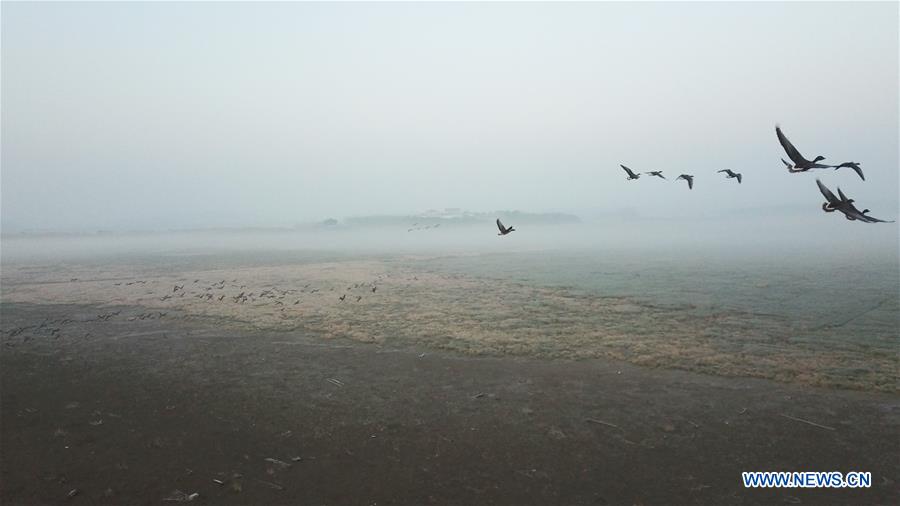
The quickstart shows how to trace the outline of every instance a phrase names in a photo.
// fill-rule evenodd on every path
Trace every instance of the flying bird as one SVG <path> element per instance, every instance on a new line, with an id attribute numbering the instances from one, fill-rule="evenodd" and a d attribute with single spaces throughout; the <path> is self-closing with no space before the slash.
<path id="1" fill-rule="evenodd" d="M 727 174 L 727 178 L 736 178 L 740 184 L 742 180 L 742 174 L 733 172 L 731 169 L 723 169 L 725 170 L 721 170 L 717 171 L 720 173 L 724 173 L 723 172 Z"/>
<path id="2" fill-rule="evenodd" d="M 510 228 L 505 227 L 499 219 L 496 220 L 496 223 L 499 229 L 499 234 L 497 235 L 504 236 L 514 231 L 515 231 L 514 227 L 508 227 Z"/>
<path id="3" fill-rule="evenodd" d="M 822 204 L 822 209 L 826 212 L 841 211 L 849 221 L 860 221 L 868 223 L 877 223 L 875 222 L 889 223 L 894 222 L 875 218 L 867 215 L 868 209 L 861 211 L 854 205 L 855 200 L 847 198 L 845 194 L 838 188 L 839 197 L 834 195 L 818 178 L 816 181 L 820 191 L 827 201 Z"/>
<path id="4" fill-rule="evenodd" d="M 694 175 L 682 174 L 676 178 L 676 180 L 683 179 L 687 181 L 690 190 L 693 186 L 693 181 Z"/>
<path id="5" fill-rule="evenodd" d="M 816 179 L 817 186 L 822 194 L 826 199 L 826 202 L 821 205 L 824 212 L 834 212 L 843 206 L 844 202 L 836 196 L 818 179 Z"/>
<path id="6" fill-rule="evenodd" d="M 840 198 L 846 205 L 846 211 L 843 211 L 847 218 L 851 220 L 861 220 L 870 223 L 874 223 L 878 222 L 885 223 L 891 223 L 894 221 L 887 221 L 868 216 L 869 209 L 865 209 L 861 211 L 854 205 L 855 200 L 847 198 L 845 194 L 838 187 L 838 194 Z"/>
<path id="7" fill-rule="evenodd" d="M 658 177 L 663 179 L 667 179 L 662 175 L 662 171 L 652 171 L 648 172 L 645 172 L 644 174 Z"/>
<path id="8" fill-rule="evenodd" d="M 630 169 L 624 165 L 620 165 L 620 166 L 626 172 L 628 176 L 626 180 L 634 180 L 639 179 L 640 175 L 635 173 Z"/>
<path id="9" fill-rule="evenodd" d="M 805 159 L 781 131 L 780 126 L 776 126 L 776 134 L 780 143 L 791 160 L 794 164 L 790 164 L 783 159 L 781 160 L 787 167 L 790 172 L 803 172 L 815 168 L 829 168 L 832 166 L 816 163 L 826 158 L 820 155 L 811 161 Z"/>
<path id="10" fill-rule="evenodd" d="M 862 180 L 866 180 L 865 179 L 863 172 L 860 166 L 860 163 L 856 162 L 844 162 L 838 165 L 832 167 L 836 170 L 842 168 L 852 168 L 859 176 Z"/>

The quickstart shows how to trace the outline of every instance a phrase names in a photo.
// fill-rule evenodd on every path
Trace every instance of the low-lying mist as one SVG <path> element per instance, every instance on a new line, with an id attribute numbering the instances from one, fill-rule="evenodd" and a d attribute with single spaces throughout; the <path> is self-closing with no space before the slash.
<path id="1" fill-rule="evenodd" d="M 6 235 L 0 244 L 3 263 L 87 259 L 123 256 L 186 255 L 211 255 L 233 253 L 312 251 L 339 256 L 372 255 L 469 255 L 545 251 L 586 250 L 602 255 L 628 255 L 675 262 L 709 261 L 734 262 L 751 259 L 816 263 L 831 260 L 846 262 L 898 262 L 898 227 L 894 224 L 866 224 L 850 222 L 839 216 L 813 212 L 810 216 L 793 216 L 786 219 L 759 219 L 742 217 L 725 219 L 677 220 L 600 219 L 579 223 L 548 225 L 508 222 L 517 230 L 506 236 L 498 236 L 496 226 L 490 222 L 468 225 L 446 225 L 434 228 L 414 228 L 412 222 L 402 226 L 354 226 L 312 227 L 296 229 L 235 229 L 138 233 L 107 233 L 72 235 Z"/>

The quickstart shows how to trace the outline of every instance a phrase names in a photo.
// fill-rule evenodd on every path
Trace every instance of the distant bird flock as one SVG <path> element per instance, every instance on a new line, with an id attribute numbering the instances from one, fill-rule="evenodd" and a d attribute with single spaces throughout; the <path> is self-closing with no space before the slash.
<path id="1" fill-rule="evenodd" d="M 780 159 L 790 173 L 806 172 L 812 169 L 834 169 L 849 168 L 856 172 L 860 179 L 866 181 L 859 162 L 844 162 L 837 165 L 827 165 L 819 162 L 826 160 L 824 156 L 818 155 L 812 160 L 806 159 L 787 138 L 780 127 L 776 125 L 776 136 L 791 162 Z M 854 200 L 849 198 L 838 188 L 838 197 L 833 194 L 820 180 L 815 179 L 820 191 L 827 201 L 822 204 L 822 209 L 826 212 L 840 211 L 849 221 L 858 221 L 866 223 L 893 223 L 893 220 L 889 221 L 879 219 L 868 215 L 869 210 L 865 209 L 861 211 L 855 207 Z M 727 179 L 737 179 L 738 184 L 742 183 L 742 174 L 729 169 L 717 170 L 717 173 L 724 173 Z M 642 176 L 623 164 L 619 166 L 626 172 L 626 181 L 637 180 Z M 680 174 L 675 180 L 684 180 L 687 184 L 689 190 L 693 189 L 695 176 L 690 174 Z M 500 231 L 498 235 L 504 236 L 515 230 L 511 227 L 507 228 L 497 218 L 497 225 Z M 642 174 L 658 177 L 667 180 L 661 171 L 649 171 Z"/>

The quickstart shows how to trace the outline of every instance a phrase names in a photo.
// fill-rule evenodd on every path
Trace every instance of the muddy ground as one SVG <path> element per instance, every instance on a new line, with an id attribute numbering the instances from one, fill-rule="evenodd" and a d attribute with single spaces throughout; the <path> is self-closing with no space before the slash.
<path id="1" fill-rule="evenodd" d="M 683 371 L 641 367 L 607 358 L 572 360 L 517 356 L 483 357 L 402 342 L 367 343 L 295 329 L 254 329 L 210 315 L 129 305 L 2 303 L 3 346 L 0 355 L 0 504 L 175 504 L 165 499 L 198 493 L 192 504 L 517 504 L 900 504 L 900 400 L 895 394 L 820 388 L 758 379 L 716 377 Z M 819 490 L 747 490 L 740 485 L 742 470 L 872 471 L 871 489 Z"/>

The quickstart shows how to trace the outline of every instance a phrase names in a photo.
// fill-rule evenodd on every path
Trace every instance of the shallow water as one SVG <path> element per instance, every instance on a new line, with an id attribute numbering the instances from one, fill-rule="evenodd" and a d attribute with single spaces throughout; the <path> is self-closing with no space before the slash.
<path id="1" fill-rule="evenodd" d="M 779 317 L 803 322 L 807 332 L 795 338 L 806 339 L 818 337 L 829 340 L 844 340 L 881 347 L 888 351 L 900 352 L 900 296 L 900 270 L 897 263 L 887 259 L 854 265 L 838 259 L 807 261 L 801 259 L 777 260 L 752 258 L 739 261 L 717 258 L 667 260 L 646 255 L 627 255 L 596 251 L 565 252 L 554 251 L 542 253 L 495 254 L 471 257 L 446 257 L 421 261 L 422 267 L 436 271 L 481 276 L 514 281 L 530 285 L 561 286 L 596 295 L 634 297 L 646 303 L 690 310 L 699 314 L 729 310 Z"/>

